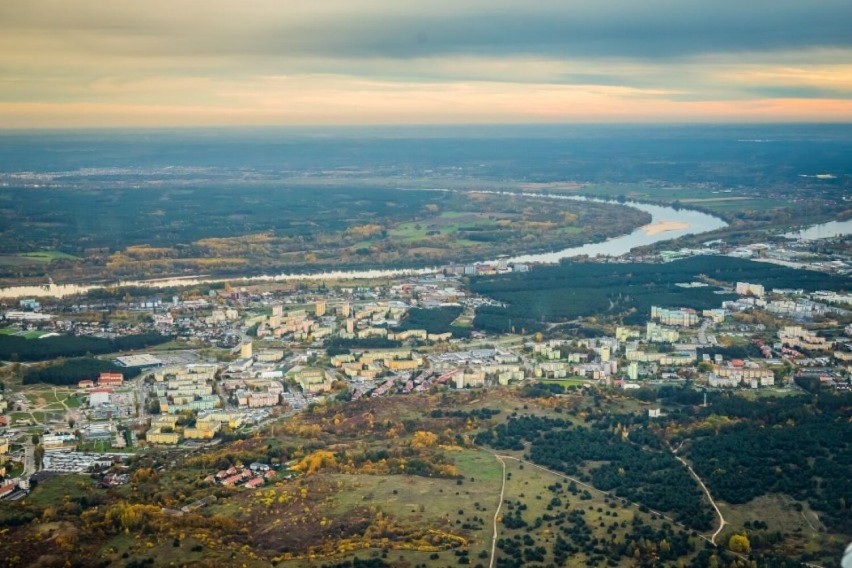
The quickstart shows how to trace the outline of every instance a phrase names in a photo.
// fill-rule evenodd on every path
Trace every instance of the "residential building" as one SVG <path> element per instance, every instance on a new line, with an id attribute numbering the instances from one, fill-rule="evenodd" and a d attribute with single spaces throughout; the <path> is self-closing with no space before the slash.
<path id="1" fill-rule="evenodd" d="M 98 381 L 98 385 L 103 387 L 118 386 L 122 386 L 124 381 L 123 374 L 119 373 L 110 373 L 104 372 L 99 375 Z"/>
<path id="2" fill-rule="evenodd" d="M 759 284 L 752 284 L 745 282 L 737 282 L 735 290 L 737 294 L 745 296 L 754 296 L 759 298 L 763 298 L 765 294 L 765 291 L 763 286 Z"/>

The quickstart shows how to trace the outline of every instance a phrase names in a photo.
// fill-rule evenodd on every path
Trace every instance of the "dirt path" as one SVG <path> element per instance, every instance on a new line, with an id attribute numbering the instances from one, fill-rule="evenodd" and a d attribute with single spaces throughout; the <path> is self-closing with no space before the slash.
<path id="1" fill-rule="evenodd" d="M 716 512 L 719 520 L 719 525 L 717 530 L 713 534 L 710 539 L 710 542 L 714 545 L 716 545 L 716 539 L 727 523 L 726 522 L 720 510 L 713 499 L 708 489 L 701 478 L 697 475 L 691 466 L 682 458 L 676 455 L 675 454 L 676 459 L 682 463 L 686 467 L 690 474 L 699 484 L 705 493 L 708 500 Z"/>
<path id="2" fill-rule="evenodd" d="M 505 466 L 503 459 L 511 459 L 523 464 L 539 469 L 557 477 L 571 481 L 578 485 L 587 489 L 612 498 L 629 504 L 638 508 L 643 505 L 617 496 L 610 492 L 604 491 L 565 474 L 522 459 L 514 456 L 494 453 L 495 457 Z M 673 524 L 689 531 L 693 530 L 661 512 L 648 508 L 649 512 L 667 520 Z M 699 535 L 700 538 L 715 545 L 713 541 L 702 535 Z M 503 495 L 501 491 L 501 504 Z M 495 531 L 495 543 L 496 541 L 496 529 Z M 712 502 L 715 508 L 715 503 Z"/>
<path id="3" fill-rule="evenodd" d="M 490 558 L 489 568 L 493 568 L 495 562 L 496 544 L 498 536 L 498 519 L 504 498 L 506 483 L 506 464 L 501 455 L 494 454 L 495 458 L 499 461 L 502 467 L 502 480 L 500 496 L 498 506 L 494 516 L 492 542 Z"/>

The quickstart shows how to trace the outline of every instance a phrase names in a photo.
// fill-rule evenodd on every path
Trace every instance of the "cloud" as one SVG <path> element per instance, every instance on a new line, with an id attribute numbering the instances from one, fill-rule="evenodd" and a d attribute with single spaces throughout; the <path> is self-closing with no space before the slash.
<path id="1" fill-rule="evenodd" d="M 226 56 L 328 56 L 346 58 L 375 57 L 412 58 L 451 54 L 485 55 L 532 54 L 553 57 L 630 57 L 639 58 L 678 57 L 709 53 L 826 47 L 852 47 L 852 4 L 844 0 L 749 0 L 684 1 L 680 0 L 597 0 L 593 2 L 570 0 L 540 0 L 534 3 L 517 0 L 433 0 L 426 2 L 411 0 L 332 0 L 279 2 L 266 0 L 238 3 L 227 0 L 150 0 L 146 2 L 77 0 L 71 5 L 60 0 L 4 0 L 0 13 L 6 31 L 22 30 L 58 34 L 79 49 L 99 50 L 108 47 L 123 55 Z"/>
<path id="2" fill-rule="evenodd" d="M 260 122 L 265 111 L 270 121 L 340 120 L 392 122 L 407 119 L 425 120 L 429 108 L 436 120 L 486 120 L 572 119 L 577 104 L 593 115 L 616 120 L 644 116 L 657 121 L 668 112 L 701 120 L 700 112 L 741 116 L 731 101 L 754 101 L 761 117 L 771 107 L 781 121 L 794 116 L 827 116 L 815 106 L 821 99 L 837 120 L 852 120 L 847 108 L 852 80 L 852 3 L 847 0 L 714 0 L 603 0 L 589 1 L 451 0 L 254 0 L 242 3 L 225 0 L 74 0 L 1 0 L 0 5 L 0 101 L 20 112 L 40 108 L 49 115 L 64 116 L 61 105 L 89 114 L 100 104 L 105 116 L 120 117 L 119 108 L 136 118 L 151 112 L 151 121 L 188 123 L 207 120 Z M 391 97 L 394 104 L 381 105 L 373 106 L 374 97 Z M 526 107 L 538 103 L 540 114 Z M 182 116 L 178 108 L 194 109 Z"/>

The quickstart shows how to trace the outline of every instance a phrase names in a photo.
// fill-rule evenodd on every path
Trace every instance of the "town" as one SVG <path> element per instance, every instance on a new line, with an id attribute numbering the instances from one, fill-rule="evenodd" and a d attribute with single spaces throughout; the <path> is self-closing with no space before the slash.
<path id="1" fill-rule="evenodd" d="M 0 497 L 14 499 L 26 494 L 31 476 L 99 471 L 113 477 L 127 457 L 153 447 L 205 448 L 250 432 L 273 420 L 298 413 L 329 398 L 342 401 L 408 395 L 440 389 L 475 389 L 528 383 L 629 392 L 655 385 L 688 383 L 702 389 L 797 390 L 814 383 L 836 391 L 849 390 L 852 355 L 852 295 L 823 290 L 767 289 L 759 282 L 731 282 L 726 289 L 737 298 L 720 301 L 718 307 L 701 310 L 678 306 L 652 306 L 645 325 L 599 324 L 591 334 L 558 337 L 559 333 L 489 334 L 472 328 L 476 309 L 501 303 L 469 291 L 465 275 L 527 272 L 530 267 L 501 261 L 497 264 L 445 268 L 441 273 L 369 283 L 296 284 L 209 288 L 205 294 L 194 289 L 167 296 L 150 291 L 144 298 L 41 300 L 25 297 L 5 313 L 4 334 L 42 343 L 55 336 L 112 339 L 157 333 L 169 342 L 115 356 L 100 357 L 114 368 L 62 384 L 5 384 L 0 396 Z M 250 470 L 215 475 L 212 480 L 259 488 L 265 477 L 246 474 L 270 464 L 261 464 Z M 743 257 L 747 251 L 766 261 L 768 245 L 729 250 L 731 256 Z M 11 359 L 5 368 L 26 375 L 35 364 Z M 677 284 L 686 289 L 711 285 L 701 280 Z M 848 270 L 848 264 L 833 262 L 832 270 Z"/>

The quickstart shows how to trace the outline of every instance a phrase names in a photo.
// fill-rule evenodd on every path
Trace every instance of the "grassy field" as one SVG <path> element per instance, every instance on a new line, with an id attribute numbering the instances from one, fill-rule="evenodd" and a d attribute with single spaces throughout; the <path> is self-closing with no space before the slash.
<path id="1" fill-rule="evenodd" d="M 475 226 L 479 228 L 486 229 L 498 227 L 496 221 L 483 214 L 461 211 L 445 211 L 436 217 L 426 220 L 401 223 L 392 228 L 389 233 L 392 238 L 408 241 L 422 240 L 428 236 L 449 235 L 458 232 L 460 228 L 467 226 Z M 463 241 L 456 241 L 463 245 Z"/>
<path id="2" fill-rule="evenodd" d="M 848 544 L 837 535 L 827 533 L 826 528 L 820 521 L 819 514 L 811 509 L 806 502 L 797 501 L 784 495 L 777 494 L 759 497 L 746 504 L 740 505 L 732 505 L 722 501 L 716 502 L 729 525 L 720 535 L 718 542 L 725 544 L 733 533 L 745 526 L 750 533 L 773 533 L 777 530 L 786 535 L 784 544 L 800 554 L 807 553 L 815 556 L 819 565 L 831 566 L 836 562 L 836 558 L 826 556 L 820 557 L 820 553 L 828 549 L 839 549 Z M 766 528 L 762 527 L 759 523 L 766 523 Z"/>
<path id="3" fill-rule="evenodd" d="M 29 331 L 21 334 L 21 336 L 27 339 L 36 339 L 41 337 L 50 332 L 34 330 L 33 331 Z"/>
<path id="4" fill-rule="evenodd" d="M 24 253 L 17 255 L 20 257 L 34 260 L 47 263 L 56 260 L 80 260 L 79 257 L 58 251 L 52 250 L 54 251 L 43 251 Z"/>
<path id="5" fill-rule="evenodd" d="M 35 407 L 51 406 L 64 401 L 75 393 L 71 389 L 59 387 L 60 388 L 48 387 L 38 387 L 28 390 L 23 393 L 31 405 Z"/>
<path id="6" fill-rule="evenodd" d="M 33 416 L 29 413 L 23 412 L 13 412 L 9 414 L 10 424 L 14 424 L 20 420 L 33 420 Z"/>
<path id="7" fill-rule="evenodd" d="M 85 475 L 81 475 L 72 474 L 54 477 L 39 483 L 26 499 L 26 501 L 37 506 L 48 507 L 55 506 L 67 499 L 77 499 L 91 494 L 94 490 L 90 479 Z"/>
<path id="8" fill-rule="evenodd" d="M 467 544 L 464 548 L 474 564 L 478 561 L 479 555 L 490 551 L 494 515 L 497 508 L 502 480 L 502 468 L 492 454 L 477 450 L 464 450 L 452 453 L 454 462 L 464 476 L 461 484 L 456 480 L 400 475 L 383 476 L 365 475 L 331 475 L 326 477 L 339 488 L 329 501 L 327 515 L 344 515 L 353 510 L 367 506 L 375 506 L 395 521 L 409 527 L 431 527 L 455 533 L 462 532 L 467 534 Z M 329 558 L 323 558 L 324 562 L 338 562 L 355 558 L 381 558 L 396 565 L 411 566 L 425 562 L 429 566 L 448 566 L 460 564 L 456 551 L 448 550 L 430 552 L 402 549 L 385 550 L 373 548 L 367 548 Z M 304 560 L 285 561 L 282 565 L 295 567 L 316 566 L 316 561 Z"/>
<path id="9" fill-rule="evenodd" d="M 121 520 L 111 516 L 106 533 L 88 530 L 89 553 L 116 566 L 151 558 L 155 565 L 196 561 L 224 565 L 314 567 L 359 558 L 379 558 L 396 567 L 478 565 L 489 566 L 495 519 L 497 514 L 497 560 L 512 566 L 658 566 L 694 565 L 707 542 L 654 512 L 523 460 L 527 450 L 493 452 L 471 444 L 476 433 L 507 421 L 511 414 L 558 418 L 588 427 L 590 417 L 623 414 L 646 415 L 647 404 L 603 394 L 526 399 L 518 389 L 496 388 L 325 405 L 281 422 L 257 435 L 185 456 L 174 450 L 141 453 L 133 469 L 134 479 L 128 485 L 108 490 L 96 489 L 87 476 L 67 476 L 43 482 L 26 501 L 30 506 L 54 508 L 54 517 L 13 529 L 13 537 L 53 527 L 52 522 L 74 523 L 58 504 L 86 502 L 88 519 L 106 520 L 106 511 L 116 504 L 154 505 L 150 521 L 126 532 L 111 526 Z M 743 505 L 719 503 L 730 526 L 719 538 L 723 546 L 733 531 L 783 532 L 793 554 L 837 549 L 815 511 L 782 495 L 769 495 Z M 211 484 L 203 479 L 230 464 L 279 459 L 293 467 L 291 480 L 282 474 L 257 490 Z M 168 512 L 214 494 L 218 500 L 195 513 L 178 516 Z M 426 469 L 419 463 L 452 465 L 459 471 Z M 316 466 L 307 466 L 319 452 L 334 458 Z M 436 436 L 427 447 L 414 444 L 428 431 Z M 578 477 L 605 462 L 586 460 Z M 69 396 L 64 389 L 54 398 Z"/>
<path id="10" fill-rule="evenodd" d="M 48 332 L 36 330 L 29 331 L 25 331 L 17 328 L 10 327 L 0 329 L 0 335 L 14 335 L 28 339 L 35 339 L 47 334 Z"/>
<path id="11" fill-rule="evenodd" d="M 507 480 L 501 517 L 511 516 L 514 509 L 523 507 L 522 516 L 528 525 L 539 526 L 538 530 L 508 528 L 502 523 L 498 525 L 498 538 L 507 539 L 522 537 L 527 543 L 528 548 L 540 547 L 548 551 L 543 562 L 557 562 L 551 547 L 560 531 L 556 528 L 563 524 L 541 523 L 541 519 L 553 518 L 561 512 L 567 513 L 568 518 L 582 518 L 581 525 L 588 533 L 590 538 L 606 541 L 614 535 L 620 535 L 636 521 L 648 525 L 657 530 L 667 522 L 653 514 L 643 513 L 635 506 L 610 497 L 599 491 L 580 485 L 572 492 L 569 487 L 570 481 L 565 477 L 513 459 L 505 459 Z M 575 553 L 560 565 L 579 568 L 591 565 L 600 565 L 589 553 Z M 633 566 L 633 559 L 623 559 L 615 565 L 622 566 Z M 533 544 L 525 539 L 532 535 Z M 504 556 L 498 549 L 497 558 Z"/>

